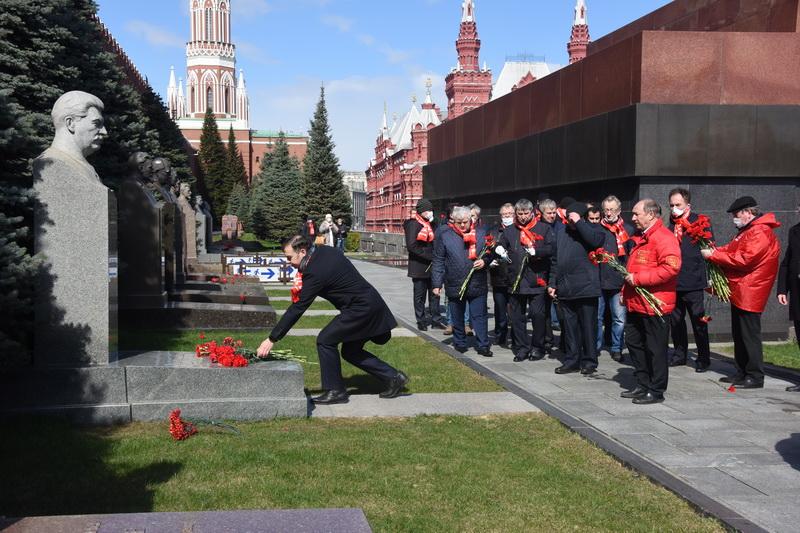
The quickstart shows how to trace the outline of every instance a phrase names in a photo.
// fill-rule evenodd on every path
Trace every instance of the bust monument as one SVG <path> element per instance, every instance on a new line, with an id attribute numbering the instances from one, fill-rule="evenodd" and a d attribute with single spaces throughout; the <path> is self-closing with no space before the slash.
<path id="1" fill-rule="evenodd" d="M 36 302 L 35 363 L 42 366 L 69 366 L 107 363 L 116 360 L 117 251 L 116 234 L 116 202 L 114 194 L 103 184 L 95 170 L 86 158 L 98 150 L 107 135 L 103 116 L 104 104 L 96 96 L 80 91 L 64 93 L 55 103 L 51 114 L 55 128 L 55 136 L 51 146 L 36 159 L 33 164 L 34 188 L 39 198 L 35 214 L 35 251 L 43 256 L 45 267 L 37 287 Z"/>
<path id="2" fill-rule="evenodd" d="M 187 263 L 191 260 L 197 260 L 197 245 L 196 222 L 196 215 L 194 210 L 191 205 L 191 189 L 189 183 L 180 181 L 179 188 L 178 205 L 181 211 L 183 224 L 183 241 L 184 257 Z"/>

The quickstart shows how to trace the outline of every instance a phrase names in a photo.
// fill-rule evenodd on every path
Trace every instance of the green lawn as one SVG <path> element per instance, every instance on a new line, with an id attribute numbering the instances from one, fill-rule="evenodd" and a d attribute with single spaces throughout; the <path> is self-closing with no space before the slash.
<path id="1" fill-rule="evenodd" d="M 503 390 L 500 386 L 458 362 L 434 346 L 419 338 L 395 338 L 382 347 L 369 343 L 366 348 L 388 363 L 406 372 L 411 377 L 408 392 L 486 392 Z M 125 339 L 125 349 L 184 351 L 193 351 L 200 341 L 196 331 L 149 331 Z M 384 389 L 385 385 L 343 361 L 342 372 L 349 390 L 357 394 L 375 394 Z M 227 336 L 244 341 L 245 347 L 255 350 L 268 335 L 268 331 L 208 331 L 204 343 L 213 340 L 220 342 Z M 318 361 L 315 337 L 286 337 L 277 344 L 277 349 L 291 349 L 295 353 L 306 357 L 310 363 Z M 305 387 L 314 392 L 320 391 L 319 365 L 307 364 L 304 369 Z"/>
<path id="2" fill-rule="evenodd" d="M 795 341 L 789 343 L 774 345 L 763 345 L 764 357 L 764 362 L 777 366 L 793 369 L 800 369 L 800 349 Z M 729 345 L 718 349 L 716 351 L 732 358 L 734 353 L 734 345 Z"/>
<path id="3" fill-rule="evenodd" d="M 4 475 L 0 490 L 0 516 L 68 514 L 351 507 L 362 508 L 375 532 L 668 531 L 725 531 L 718 522 L 695 512 L 686 502 L 628 469 L 551 418 L 540 415 L 461 417 L 432 416 L 403 419 L 300 419 L 238 424 L 240 437 L 201 426 L 200 433 L 183 442 L 172 442 L 167 421 L 105 429 L 73 429 L 60 422 L 22 421 L 0 423 L 0 466 Z"/>
<path id="4" fill-rule="evenodd" d="M 270 288 L 265 289 L 267 296 L 289 296 L 290 294 L 291 285 L 285 285 L 287 286 L 278 287 L 274 286 L 270 286 Z"/>
<path id="5" fill-rule="evenodd" d="M 320 298 L 320 299 L 315 300 L 309 308 L 309 309 L 314 310 L 335 310 L 336 308 L 331 303 L 326 300 Z M 291 301 L 279 300 L 270 300 L 270 305 L 276 310 L 286 310 L 292 303 Z"/>
<path id="6" fill-rule="evenodd" d="M 264 240 L 258 239 L 254 234 L 245 232 L 236 239 L 232 241 L 242 246 L 248 251 L 254 252 L 274 250 L 280 251 L 280 244 L 278 241 Z M 214 235 L 213 242 L 222 242 L 223 240 L 221 235 Z"/>

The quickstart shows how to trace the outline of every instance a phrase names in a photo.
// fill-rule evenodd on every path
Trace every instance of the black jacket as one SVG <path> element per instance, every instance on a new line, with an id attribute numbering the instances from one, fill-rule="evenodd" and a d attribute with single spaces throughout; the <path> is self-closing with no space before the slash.
<path id="1" fill-rule="evenodd" d="M 367 339 L 375 339 L 381 337 L 384 344 L 388 339 L 386 334 L 396 327 L 397 323 L 385 302 L 375 288 L 366 281 L 340 250 L 332 247 L 314 247 L 309 261 L 302 274 L 302 288 L 299 302 L 292 304 L 272 331 L 268 337 L 274 342 L 283 338 L 311 304 L 318 295 L 333 304 L 341 312 L 322 330 L 317 339 L 317 343 L 332 344 Z"/>
<path id="2" fill-rule="evenodd" d="M 621 274 L 607 264 L 600 264 L 600 273 L 601 289 L 605 291 L 616 291 L 621 290 L 624 284 L 624 280 Z M 616 237 L 613 232 L 601 225 L 599 226 L 605 234 L 605 242 L 603 248 L 608 252 L 616 256 L 619 252 L 617 244 Z M 627 264 L 628 255 L 634 246 L 633 240 L 629 238 L 627 242 L 623 245 L 626 251 L 626 255 L 621 257 L 616 257 L 623 266 Z M 626 231 L 631 238 L 634 234 L 635 230 L 629 223 L 623 223 Z"/>
<path id="3" fill-rule="evenodd" d="M 310 240 L 312 245 L 314 240 L 318 234 L 318 228 L 316 224 L 312 220 L 312 225 L 314 229 L 314 233 L 313 235 L 309 232 L 309 228 L 307 222 L 303 222 L 299 225 L 298 230 L 298 234 L 299 234 Z"/>
<path id="4" fill-rule="evenodd" d="M 458 299 L 460 288 L 472 268 L 473 260 L 468 259 L 468 250 L 461 236 L 448 226 L 437 229 L 434 244 L 434 254 L 432 268 L 432 286 L 435 288 L 444 286 L 447 297 L 451 299 Z M 471 299 L 488 293 L 488 263 L 493 259 L 489 257 L 484 257 L 487 267 L 476 271 L 472 276 L 466 294 L 466 298 Z M 476 253 L 480 253 L 484 246 L 486 232 L 484 227 L 478 227 L 476 231 Z"/>
<path id="5" fill-rule="evenodd" d="M 792 320 L 800 321 L 800 223 L 789 229 L 788 244 L 783 261 L 780 266 L 777 281 L 777 294 L 787 294 L 790 302 L 790 316 Z"/>
<path id="6" fill-rule="evenodd" d="M 489 272 L 492 289 L 510 288 L 513 284 L 514 280 L 511 276 L 509 267 L 509 263 L 502 259 L 495 257 L 498 265 L 490 268 Z M 499 244 L 505 228 L 501 223 L 500 223 L 490 229 L 488 233 L 493 237 L 498 244 Z"/>
<path id="7" fill-rule="evenodd" d="M 408 252 L 408 277 L 415 278 L 428 279 L 431 277 L 430 266 L 433 259 L 433 242 L 425 242 L 417 240 L 417 236 L 423 225 L 413 218 L 409 218 L 403 223 L 406 247 Z"/>
<path id="8" fill-rule="evenodd" d="M 529 256 L 516 294 L 537 294 L 545 292 L 546 287 L 539 285 L 538 280 L 541 279 L 546 283 L 549 278 L 551 259 L 555 249 L 555 235 L 550 225 L 539 221 L 533 228 L 533 233 L 540 235 L 544 239 L 535 243 L 536 256 Z M 512 262 L 509 268 L 510 287 L 512 287 L 520 271 L 524 258 L 528 253 L 520 242 L 520 230 L 514 224 L 506 229 L 499 244 L 507 249 Z"/>
<path id="9" fill-rule="evenodd" d="M 550 281 L 550 286 L 556 289 L 558 299 L 565 300 L 588 298 L 595 298 L 601 295 L 600 285 L 599 268 L 592 263 L 588 254 L 604 245 L 605 237 L 603 228 L 598 225 L 592 224 L 582 219 L 572 227 L 567 226 L 565 230 L 558 232 L 556 238 L 556 251 L 552 258 Z"/>
<path id="10" fill-rule="evenodd" d="M 682 258 L 681 269 L 679 273 L 677 284 L 677 291 L 681 292 L 703 290 L 709 286 L 706 271 L 706 261 L 702 256 L 700 250 L 700 245 L 692 243 L 692 239 L 684 232 L 680 244 Z M 688 222 L 693 223 L 697 220 L 698 215 L 694 213 L 690 213 L 688 217 Z M 669 229 L 674 232 L 674 223 L 671 217 L 668 225 Z M 712 241 L 713 239 L 713 230 L 709 229 L 712 231 Z"/>

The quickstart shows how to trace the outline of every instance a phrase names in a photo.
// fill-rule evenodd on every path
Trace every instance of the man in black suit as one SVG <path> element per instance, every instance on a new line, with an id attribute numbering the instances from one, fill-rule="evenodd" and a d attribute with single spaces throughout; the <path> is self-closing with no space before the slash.
<path id="1" fill-rule="evenodd" d="M 348 395 L 341 372 L 338 344 L 342 344 L 341 356 L 356 367 L 387 383 L 387 388 L 380 395 L 381 399 L 397 397 L 409 380 L 405 374 L 392 367 L 364 349 L 364 345 L 369 341 L 382 345 L 390 341 L 392 329 L 397 326 L 397 322 L 377 290 L 365 280 L 341 251 L 331 247 L 314 247 L 304 236 L 298 235 L 287 240 L 283 248 L 286 258 L 299 272 L 292 290 L 292 304 L 257 351 L 258 357 L 266 357 L 275 343 L 282 339 L 318 296 L 330 301 L 340 312 L 318 335 L 317 340 L 323 394 L 311 400 L 318 404 L 348 403 Z"/>
<path id="2" fill-rule="evenodd" d="M 779 268 L 777 288 L 777 298 L 781 305 L 789 305 L 790 317 L 794 323 L 796 338 L 800 344 L 800 223 L 789 229 L 789 239 L 784 258 Z M 796 385 L 786 388 L 790 392 L 800 392 L 800 385 Z M 798 205 L 798 214 L 800 214 L 800 205 Z"/>
<path id="3" fill-rule="evenodd" d="M 696 372 L 705 372 L 710 364 L 710 350 L 708 324 L 704 321 L 705 313 L 704 300 L 705 290 L 708 285 L 706 270 L 706 260 L 702 257 L 699 244 L 693 243 L 691 238 L 686 233 L 686 228 L 697 221 L 699 214 L 692 212 L 690 192 L 683 188 L 675 188 L 669 193 L 670 215 L 669 229 L 674 232 L 681 248 L 681 269 L 678 277 L 676 306 L 670 317 L 670 323 L 674 352 L 669 366 L 678 366 L 687 364 L 688 340 L 685 317 L 688 312 L 697 348 Z"/>

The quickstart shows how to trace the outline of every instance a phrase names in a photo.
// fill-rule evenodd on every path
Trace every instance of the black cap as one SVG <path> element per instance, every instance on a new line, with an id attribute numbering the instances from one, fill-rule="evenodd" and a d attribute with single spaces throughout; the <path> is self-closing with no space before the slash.
<path id="1" fill-rule="evenodd" d="M 744 196 L 735 200 L 727 210 L 728 213 L 735 213 L 742 209 L 752 207 L 756 207 L 758 204 L 754 198 L 750 196 Z"/>
<path id="2" fill-rule="evenodd" d="M 586 203 L 580 202 L 573 202 L 566 208 L 567 214 L 573 212 L 578 213 L 581 217 L 585 216 L 588 210 Z"/>
<path id="3" fill-rule="evenodd" d="M 416 205 L 416 211 L 420 214 L 426 211 L 433 211 L 433 206 L 432 202 L 428 200 L 423 198 L 418 201 Z"/>
<path id="4" fill-rule="evenodd" d="M 576 201 L 573 197 L 569 196 L 562 198 L 560 202 L 559 203 L 559 208 L 563 209 L 567 208 L 573 204 L 577 202 Z"/>

